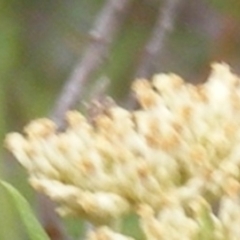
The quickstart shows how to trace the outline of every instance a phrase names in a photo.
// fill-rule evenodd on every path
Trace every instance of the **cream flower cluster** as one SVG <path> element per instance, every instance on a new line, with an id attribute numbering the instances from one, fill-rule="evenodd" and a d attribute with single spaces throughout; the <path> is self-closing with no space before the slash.
<path id="1" fill-rule="evenodd" d="M 24 130 L 25 134 L 13 133 L 7 136 L 6 145 L 28 172 L 31 185 L 37 190 L 47 195 L 58 204 L 58 212 L 62 215 L 78 215 L 86 218 L 96 224 L 107 224 L 115 219 L 120 219 L 123 215 L 133 212 L 138 213 L 141 227 L 148 240 L 178 240 L 208 239 L 225 240 L 240 239 L 239 223 L 240 219 L 240 108 L 240 78 L 230 72 L 229 67 L 224 64 L 213 64 L 211 75 L 206 83 L 195 86 L 184 82 L 179 76 L 172 74 L 160 74 L 153 77 L 152 81 L 139 80 L 134 83 L 133 88 L 140 106 L 139 110 L 129 111 L 117 106 L 109 107 L 104 113 L 100 114 L 90 123 L 78 112 L 69 112 L 67 116 L 68 128 L 63 132 L 58 132 L 54 123 L 46 118 L 32 121 Z M 129 238 L 104 227 L 89 234 L 88 239 L 120 239 L 124 240 Z"/>

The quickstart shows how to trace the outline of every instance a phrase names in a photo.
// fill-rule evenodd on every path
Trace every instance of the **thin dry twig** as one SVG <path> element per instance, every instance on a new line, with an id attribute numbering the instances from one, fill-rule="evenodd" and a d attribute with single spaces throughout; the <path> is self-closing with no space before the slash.
<path id="1" fill-rule="evenodd" d="M 107 56 L 109 50 L 112 42 L 119 30 L 132 1 L 130 0 L 108 0 L 105 4 L 102 10 L 96 20 L 95 25 L 92 31 L 90 31 L 91 41 L 84 54 L 81 60 L 77 65 L 63 88 L 59 98 L 56 103 L 51 115 L 51 117 L 60 129 L 64 129 L 65 121 L 65 113 L 69 110 L 75 107 L 80 98 L 81 93 L 84 85 L 90 78 L 93 73 L 97 70 Z M 37 197 L 39 212 L 44 226 L 52 240 L 69 240 L 63 225 L 60 219 L 54 211 L 53 203 L 49 199 L 39 193 Z"/>
<path id="2" fill-rule="evenodd" d="M 37 201 L 38 213 L 42 223 L 43 227 L 47 233 L 51 240 L 71 240 L 71 239 L 68 235 L 66 230 L 60 218 L 56 213 L 54 210 L 55 206 L 53 202 L 44 195 L 39 193 L 37 193 Z"/>
<path id="3" fill-rule="evenodd" d="M 161 55 L 165 42 L 169 33 L 172 31 L 176 17 L 180 8 L 180 4 L 184 0 L 165 0 L 163 4 L 160 5 L 159 14 L 157 18 L 156 23 L 154 27 L 151 35 L 148 41 L 145 46 L 140 63 L 136 71 L 135 75 L 133 79 L 142 78 L 150 78 L 157 58 Z M 130 93 L 127 103 L 128 108 L 132 109 L 136 108 L 137 103 L 132 93 Z"/>
<path id="4" fill-rule="evenodd" d="M 60 129 L 64 127 L 64 120 L 66 111 L 75 107 L 78 101 L 83 90 L 83 85 L 89 80 L 92 75 L 100 66 L 103 62 L 107 56 L 112 42 L 119 30 L 127 12 L 132 1 L 130 0 L 108 0 L 96 20 L 95 25 L 92 31 L 90 31 L 90 35 L 92 40 L 87 49 L 80 62 L 76 67 L 72 73 L 69 79 L 66 83 L 58 100 L 57 101 L 51 116 L 54 121 L 56 122 Z"/>
<path id="5" fill-rule="evenodd" d="M 162 5 L 161 5 L 159 10 L 159 14 L 154 28 L 151 36 L 144 49 L 144 52 L 140 63 L 135 75 L 135 78 L 147 78 L 153 72 L 151 72 L 155 62 L 160 54 L 161 54 L 167 37 L 170 32 L 172 31 L 175 20 L 179 9 L 179 4 L 184 0 L 165 0 L 162 7 Z"/>

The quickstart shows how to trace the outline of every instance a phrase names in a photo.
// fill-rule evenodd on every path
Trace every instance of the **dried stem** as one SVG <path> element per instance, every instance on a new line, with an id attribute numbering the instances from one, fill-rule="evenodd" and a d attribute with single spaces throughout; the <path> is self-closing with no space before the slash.
<path id="1" fill-rule="evenodd" d="M 160 6 L 159 15 L 157 19 L 156 24 L 154 28 L 151 36 L 144 49 L 144 52 L 140 63 L 135 75 L 135 78 L 143 78 L 150 77 L 148 76 L 152 73 L 151 71 L 158 57 L 161 53 L 163 49 L 167 35 L 172 31 L 174 23 L 181 0 L 165 0 L 165 2 Z"/>
<path id="2" fill-rule="evenodd" d="M 65 113 L 69 110 L 75 107 L 79 99 L 85 83 L 89 80 L 91 76 L 98 68 L 106 58 L 112 42 L 119 30 L 131 3 L 131 0 L 108 0 L 96 20 L 94 28 L 90 32 L 91 41 L 82 58 L 73 71 L 70 77 L 67 81 L 63 89 L 51 115 L 51 117 L 60 129 L 64 129 L 65 123 Z M 52 204 L 45 196 L 38 194 L 37 196 L 40 215 L 46 230 L 53 240 L 68 240 L 64 227 L 56 213 L 54 212 Z"/>
<path id="3" fill-rule="evenodd" d="M 79 100 L 81 93 L 83 89 L 83 85 L 89 80 L 92 75 L 100 66 L 103 62 L 107 56 L 112 42 L 118 32 L 127 12 L 132 1 L 130 0 L 108 0 L 102 10 L 100 14 L 96 19 L 95 26 L 91 32 L 90 30 L 91 41 L 83 57 L 72 73 L 69 79 L 66 83 L 59 98 L 56 103 L 54 110 L 52 114 L 52 119 L 56 122 L 60 129 L 64 127 L 64 119 L 66 111 L 70 109 L 74 108 Z"/>
<path id="4" fill-rule="evenodd" d="M 45 230 L 49 236 L 51 240 L 71 240 L 71 239 L 68 235 L 59 216 L 55 213 L 54 208 L 55 207 L 53 202 L 44 195 L 39 193 L 37 193 L 37 198 L 38 212 L 42 223 Z"/>
<path id="5" fill-rule="evenodd" d="M 162 6 L 160 6 L 159 13 L 157 20 L 152 33 L 144 49 L 143 54 L 138 67 L 136 71 L 134 79 L 139 78 L 149 78 L 152 73 L 155 63 L 157 59 L 161 54 L 168 34 L 172 31 L 175 20 L 179 9 L 179 4 L 184 0 L 165 0 Z M 131 109 L 136 108 L 136 101 L 131 93 L 126 105 Z"/>

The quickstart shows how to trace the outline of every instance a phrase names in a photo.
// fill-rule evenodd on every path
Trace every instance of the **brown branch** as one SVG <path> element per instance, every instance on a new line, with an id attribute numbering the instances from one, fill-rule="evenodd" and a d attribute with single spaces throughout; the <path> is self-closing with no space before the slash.
<path id="1" fill-rule="evenodd" d="M 152 73 L 151 71 L 154 64 L 158 57 L 161 53 L 163 49 L 167 35 L 172 31 L 175 19 L 176 18 L 179 7 L 180 2 L 184 0 L 165 0 L 162 7 L 162 5 L 161 4 L 158 17 L 152 34 L 150 38 L 145 47 L 143 55 L 140 63 L 135 75 L 135 78 L 147 78 Z"/>
<path id="2" fill-rule="evenodd" d="M 172 31 L 173 27 L 179 8 L 180 3 L 184 0 L 165 0 L 163 4 L 160 7 L 158 16 L 152 33 L 144 49 L 140 63 L 136 71 L 135 75 L 133 79 L 142 78 L 149 78 L 152 73 L 153 68 L 155 63 L 157 59 L 161 54 L 168 34 Z M 130 93 L 127 103 L 128 108 L 132 109 L 136 108 L 137 103 L 132 93 Z"/>
<path id="3" fill-rule="evenodd" d="M 84 85 L 103 62 L 107 56 L 109 50 L 112 42 L 119 30 L 131 3 L 131 0 L 108 0 L 105 4 L 102 10 L 96 20 L 95 25 L 92 31 L 90 31 L 91 41 L 84 54 L 81 60 L 77 65 L 65 85 L 58 99 L 52 112 L 51 117 L 60 129 L 64 129 L 65 121 L 65 113 L 69 110 L 75 107 L 81 95 Z M 69 238 L 67 235 L 62 223 L 60 219 L 54 211 L 53 203 L 46 197 L 38 193 L 37 199 L 40 217 L 45 228 L 52 240 L 68 240 Z"/>
<path id="4" fill-rule="evenodd" d="M 57 101 L 51 116 L 54 121 L 56 122 L 60 129 L 64 127 L 64 120 L 66 111 L 74 108 L 79 100 L 84 84 L 89 80 L 92 75 L 100 66 L 103 62 L 107 56 L 112 42 L 118 32 L 127 12 L 132 1 L 130 0 L 108 0 L 96 20 L 95 26 L 91 32 L 90 30 L 91 42 L 87 48 L 85 53 L 81 61 L 76 67 L 72 73 L 69 79 L 66 83 L 58 100 Z"/>
<path id="5" fill-rule="evenodd" d="M 44 195 L 39 193 L 38 192 L 36 196 L 37 198 L 37 202 L 38 214 L 42 223 L 43 227 L 47 233 L 51 240 L 69 240 L 71 239 L 68 235 L 59 216 L 58 216 L 54 210 L 55 206 L 53 202 Z"/>

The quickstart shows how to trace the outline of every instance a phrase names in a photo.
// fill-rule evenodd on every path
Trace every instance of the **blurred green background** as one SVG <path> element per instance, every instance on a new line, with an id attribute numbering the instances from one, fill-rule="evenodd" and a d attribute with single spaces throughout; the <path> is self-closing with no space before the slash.
<path id="1" fill-rule="evenodd" d="M 64 83 L 68 78 L 75 65 L 82 55 L 89 42 L 90 38 L 88 34 L 97 15 L 106 1 L 100 0 L 64 0 L 60 1 L 34 0 L 0 0 L 0 120 L 1 144 L 6 133 L 12 131 L 20 131 L 29 120 L 49 115 Z M 167 36 L 164 48 L 153 68 L 153 72 L 175 72 L 191 82 L 197 83 L 205 80 L 209 72 L 209 64 L 214 61 L 224 61 L 230 64 L 236 73 L 240 71 L 240 0 L 183 0 L 179 7 L 174 28 L 171 34 Z M 158 13 L 158 9 L 162 1 L 158 0 L 135 0 L 128 16 L 112 48 L 108 59 L 95 78 L 91 80 L 84 92 L 85 101 L 89 100 L 93 83 L 102 77 L 106 77 L 111 81 L 107 94 L 111 95 L 120 105 L 129 94 L 128 90 L 143 51 L 143 47 L 150 35 Z M 21 222 L 9 198 L 0 190 L 0 239 L 27 239 Z M 27 182 L 25 172 L 5 150 L 1 147 L 1 178 L 13 184 L 28 200 L 35 208 L 34 194 Z M 76 236 L 81 228 L 75 220 L 66 220 L 68 230 L 72 236 Z"/>

